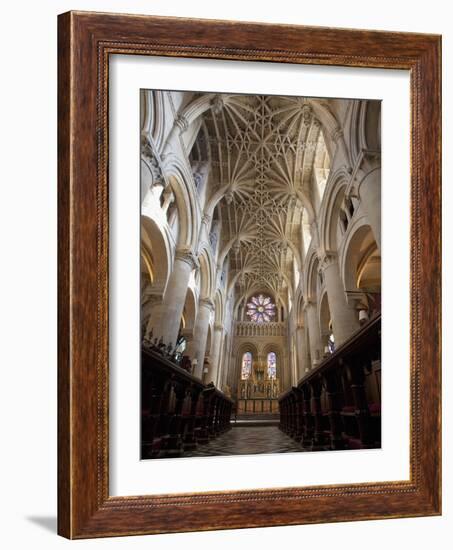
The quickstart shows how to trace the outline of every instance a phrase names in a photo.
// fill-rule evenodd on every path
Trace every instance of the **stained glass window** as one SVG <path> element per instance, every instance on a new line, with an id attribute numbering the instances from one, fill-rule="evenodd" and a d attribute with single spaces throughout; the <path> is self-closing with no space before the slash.
<path id="1" fill-rule="evenodd" d="M 247 305 L 247 309 L 246 313 L 250 320 L 257 323 L 261 324 L 266 322 L 270 322 L 276 313 L 276 307 L 271 298 L 262 294 L 258 294 L 260 295 L 253 296 L 250 301 Z"/>
<path id="2" fill-rule="evenodd" d="M 276 356 L 275 352 L 271 352 L 267 354 L 267 358 L 268 378 L 271 379 L 276 379 L 277 375 L 276 366 L 277 359 L 276 361 Z"/>
<path id="3" fill-rule="evenodd" d="M 247 379 L 250 377 L 252 369 L 252 356 L 251 352 L 248 352 L 244 353 L 242 358 L 241 379 L 243 380 Z"/>

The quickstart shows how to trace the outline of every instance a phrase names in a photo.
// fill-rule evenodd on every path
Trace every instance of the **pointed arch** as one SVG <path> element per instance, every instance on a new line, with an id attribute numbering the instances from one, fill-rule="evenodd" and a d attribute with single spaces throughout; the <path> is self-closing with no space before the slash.
<path id="1" fill-rule="evenodd" d="M 179 229 L 177 243 L 178 246 L 196 249 L 198 237 L 198 229 L 200 225 L 200 212 L 194 192 L 193 176 L 186 165 L 174 155 L 170 155 L 165 160 L 164 171 L 175 197 L 179 220 Z"/>

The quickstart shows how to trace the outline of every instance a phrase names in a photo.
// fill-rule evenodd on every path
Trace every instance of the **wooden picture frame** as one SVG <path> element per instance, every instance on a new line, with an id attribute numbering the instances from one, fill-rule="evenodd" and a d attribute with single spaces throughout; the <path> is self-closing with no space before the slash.
<path id="1" fill-rule="evenodd" d="M 71 12 L 59 15 L 58 106 L 58 234 L 59 341 L 58 346 L 58 533 L 69 538 L 80 538 L 237 528 L 434 515 L 441 514 L 441 314 L 440 214 L 441 210 L 441 38 L 435 35 L 217 21 L 79 12 Z M 410 345 L 410 480 L 340 485 L 124 497 L 109 497 L 108 443 L 109 439 L 108 246 L 108 108 L 109 58 L 110 54 L 206 58 L 410 70 L 411 118 L 411 238 L 410 295 L 411 310 Z"/>

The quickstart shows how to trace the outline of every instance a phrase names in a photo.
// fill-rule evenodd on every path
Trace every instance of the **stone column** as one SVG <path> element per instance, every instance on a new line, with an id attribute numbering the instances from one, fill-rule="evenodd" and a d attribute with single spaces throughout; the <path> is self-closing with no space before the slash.
<path id="1" fill-rule="evenodd" d="M 352 335 L 359 327 L 358 314 L 356 310 L 347 303 L 343 285 L 340 275 L 337 254 L 335 253 L 329 253 L 325 255 L 321 264 L 321 269 L 323 270 L 332 324 L 336 348 L 340 345 Z"/>
<path id="2" fill-rule="evenodd" d="M 357 160 L 352 176 L 360 202 L 367 217 L 379 250 L 381 250 L 381 162 L 380 153 L 376 151 L 362 151 Z"/>
<path id="3" fill-rule="evenodd" d="M 192 360 L 196 358 L 197 360 L 197 365 L 193 374 L 201 379 L 203 374 L 203 367 L 210 317 L 211 313 L 214 309 L 214 304 L 209 298 L 201 298 L 199 301 L 199 308 L 195 324 L 192 344 L 187 351 L 187 353 Z"/>
<path id="4" fill-rule="evenodd" d="M 210 369 L 209 378 L 208 382 L 212 381 L 217 387 L 221 386 L 218 380 L 217 381 L 220 364 L 219 366 L 221 346 L 223 341 L 223 325 L 219 323 L 214 323 L 214 334 L 212 346 L 213 351 L 212 354 L 212 368 Z"/>
<path id="5" fill-rule="evenodd" d="M 310 369 L 307 346 L 306 343 L 306 334 L 304 326 L 302 324 L 298 324 L 296 329 L 297 363 L 297 375 L 298 379 L 302 378 L 307 370 L 305 369 Z"/>
<path id="6" fill-rule="evenodd" d="M 304 306 L 306 310 L 309 334 L 310 351 L 311 355 L 312 363 L 311 367 L 314 368 L 321 362 L 323 355 L 323 349 L 317 312 L 317 304 L 313 301 L 307 301 Z"/>
<path id="7" fill-rule="evenodd" d="M 153 328 L 153 337 L 162 338 L 166 346 L 170 343 L 173 347 L 176 344 L 190 276 L 192 270 L 198 266 L 196 258 L 190 250 L 186 249 L 177 249 L 172 272 L 168 281 L 164 297 L 161 304 L 155 307 L 148 324 L 147 330 L 148 334 Z"/>

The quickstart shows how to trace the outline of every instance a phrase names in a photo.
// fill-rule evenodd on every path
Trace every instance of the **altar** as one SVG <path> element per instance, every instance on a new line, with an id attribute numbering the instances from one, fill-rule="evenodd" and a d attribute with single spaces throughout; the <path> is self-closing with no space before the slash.
<path id="1" fill-rule="evenodd" d="M 278 397 L 280 390 L 280 381 L 276 374 L 276 370 L 270 370 L 267 365 L 259 363 L 254 363 L 249 376 L 239 382 L 237 399 L 238 407 L 238 413 L 273 413 L 278 411 Z"/>

